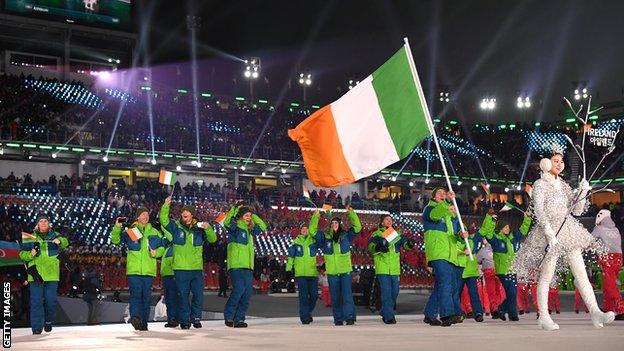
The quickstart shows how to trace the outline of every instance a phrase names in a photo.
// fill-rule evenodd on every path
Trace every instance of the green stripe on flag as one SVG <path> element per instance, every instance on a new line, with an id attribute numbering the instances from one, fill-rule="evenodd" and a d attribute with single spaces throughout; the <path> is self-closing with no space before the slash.
<path id="1" fill-rule="evenodd" d="M 373 78 L 372 84 L 376 94 L 387 128 L 397 152 L 400 158 L 407 157 L 416 146 L 430 134 L 427 124 L 424 103 L 420 99 L 410 67 L 405 46 L 404 46 L 385 63 L 372 74 Z"/>
<path id="2" fill-rule="evenodd" d="M 175 185 L 176 179 L 176 174 L 175 172 L 171 172 L 171 179 L 169 185 Z"/>

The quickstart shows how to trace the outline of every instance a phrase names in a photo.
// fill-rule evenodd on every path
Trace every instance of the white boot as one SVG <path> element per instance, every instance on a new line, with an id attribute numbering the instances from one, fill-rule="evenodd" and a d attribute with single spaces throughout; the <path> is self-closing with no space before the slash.
<path id="1" fill-rule="evenodd" d="M 547 310 L 545 314 L 540 314 L 538 321 L 538 326 L 542 329 L 547 331 L 551 331 L 558 330 L 560 329 L 559 325 L 553 321 L 548 312 Z"/>
<path id="2" fill-rule="evenodd" d="M 549 331 L 559 330 L 559 325 L 554 322 L 551 317 L 548 310 L 548 297 L 549 287 L 556 268 L 557 257 L 548 256 L 544 260 L 541 268 L 536 290 L 537 296 L 539 317 L 538 321 L 538 325 L 541 329 Z"/>
<path id="3" fill-rule="evenodd" d="M 580 250 L 572 253 L 568 257 L 568 262 L 574 276 L 576 286 L 582 298 L 590 312 L 593 325 L 597 328 L 602 328 L 606 324 L 613 322 L 616 314 L 612 312 L 603 313 L 599 308 L 596 300 L 594 291 L 588 279 L 583 260 Z"/>

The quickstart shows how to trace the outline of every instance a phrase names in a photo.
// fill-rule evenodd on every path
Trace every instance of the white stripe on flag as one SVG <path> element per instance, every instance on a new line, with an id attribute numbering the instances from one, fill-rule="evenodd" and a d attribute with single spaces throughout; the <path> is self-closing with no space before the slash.
<path id="1" fill-rule="evenodd" d="M 372 82 L 373 76 L 369 76 L 339 99 L 331 104 L 331 108 L 340 142 L 342 146 L 342 152 L 356 180 L 376 173 L 388 165 L 400 160 L 386 125 Z"/>

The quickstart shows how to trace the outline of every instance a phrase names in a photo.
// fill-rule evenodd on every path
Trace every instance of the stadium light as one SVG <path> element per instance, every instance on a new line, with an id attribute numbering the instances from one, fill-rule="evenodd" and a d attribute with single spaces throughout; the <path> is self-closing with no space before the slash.
<path id="1" fill-rule="evenodd" d="M 53 159 L 56 159 L 57 158 L 57 154 L 55 153 L 53 153 L 52 156 Z"/>
<path id="2" fill-rule="evenodd" d="M 461 186 L 462 185 L 462 181 L 460 180 L 457 181 L 457 186 Z"/>
<path id="3" fill-rule="evenodd" d="M 525 95 L 521 95 L 517 97 L 516 104 L 517 108 L 522 109 L 526 109 L 530 108 L 532 104 L 531 103 L 530 97 Z"/>
<path id="4" fill-rule="evenodd" d="M 518 185 L 516 188 L 517 191 L 520 191 L 521 189 L 521 185 Z"/>
<path id="5" fill-rule="evenodd" d="M 357 80 L 350 79 L 348 82 L 348 88 L 349 90 L 353 89 L 356 85 L 360 83 L 360 82 L 361 81 Z"/>
<path id="6" fill-rule="evenodd" d="M 239 168 L 243 171 L 247 170 L 245 169 L 247 168 L 243 165 Z"/>
<path id="7" fill-rule="evenodd" d="M 286 169 L 282 168 L 281 171 L 282 174 L 286 174 Z"/>
<path id="8" fill-rule="evenodd" d="M 589 95 L 588 86 L 588 81 L 578 81 L 574 82 L 571 83 L 574 87 L 574 99 L 576 100 L 580 100 L 581 98 L 586 99 L 587 99 Z"/>
<path id="9" fill-rule="evenodd" d="M 428 178 L 425 179 L 425 184 L 429 184 L 430 183 L 430 179 Z"/>
<path id="10" fill-rule="evenodd" d="M 439 93 L 439 101 L 445 103 L 451 102 L 450 101 L 450 93 L 446 91 L 444 91 Z"/>
<path id="11" fill-rule="evenodd" d="M 244 61 L 245 67 L 244 73 L 243 73 L 245 78 L 251 79 L 255 79 L 259 78 L 260 70 L 261 66 L 259 58 L 249 58 Z"/>
<path id="12" fill-rule="evenodd" d="M 505 193 L 509 192 L 510 189 L 507 187 L 504 188 Z"/>
<path id="13" fill-rule="evenodd" d="M 85 165 L 86 163 L 87 162 L 83 159 L 80 161 L 81 165 Z"/>
<path id="14" fill-rule="evenodd" d="M 264 171 L 261 173 L 262 177 L 265 177 L 266 176 L 266 172 Z"/>
<path id="15" fill-rule="evenodd" d="M 299 78 L 299 80 L 298 80 L 300 84 L 306 86 L 310 86 L 312 83 L 312 75 L 308 73 L 307 74 L 303 73 L 300 73 Z"/>
<path id="16" fill-rule="evenodd" d="M 471 189 L 474 191 L 478 190 L 477 189 L 477 187 L 473 185 Z"/>
<path id="17" fill-rule="evenodd" d="M 484 98 L 481 100 L 480 107 L 483 110 L 491 110 L 495 109 L 496 105 L 496 98 Z"/>
<path id="18" fill-rule="evenodd" d="M 202 166 L 201 162 L 197 162 L 196 166 L 198 167 L 196 168 L 201 168 Z"/>
<path id="19" fill-rule="evenodd" d="M 391 179 L 394 183 L 397 179 L 396 176 L 392 176 Z"/>
<path id="20" fill-rule="evenodd" d="M 102 160 L 105 162 L 109 162 L 107 161 L 109 160 L 107 155 L 105 155 Z"/>
<path id="21" fill-rule="evenodd" d="M 176 171 L 178 171 L 178 172 L 182 170 L 180 169 L 182 169 L 180 165 L 177 165 L 176 167 Z"/>
<path id="22" fill-rule="evenodd" d="M 157 163 L 158 162 L 154 159 L 156 158 L 152 158 L 150 162 L 152 165 L 156 165 Z"/>
<path id="23" fill-rule="evenodd" d="M 412 181 L 410 181 L 409 184 L 410 187 L 413 187 L 414 186 L 414 182 Z"/>

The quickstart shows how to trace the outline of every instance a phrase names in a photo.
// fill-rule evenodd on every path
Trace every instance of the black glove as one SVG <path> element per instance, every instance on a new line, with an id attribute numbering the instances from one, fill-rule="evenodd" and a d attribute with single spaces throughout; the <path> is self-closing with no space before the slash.
<path id="1" fill-rule="evenodd" d="M 33 245 L 34 250 L 35 248 L 36 254 L 35 256 L 38 256 L 40 252 L 41 248 L 40 247 L 40 243 L 38 242 L 34 242 Z"/>
<path id="2" fill-rule="evenodd" d="M 36 283 L 43 283 L 43 279 L 39 273 L 37 269 L 36 265 L 32 265 L 26 269 L 27 274 L 31 275 Z"/>
<path id="3" fill-rule="evenodd" d="M 389 248 L 387 244 L 378 243 L 377 245 L 376 243 L 376 251 L 379 252 L 385 253 L 389 252 Z"/>
<path id="4" fill-rule="evenodd" d="M 414 248 L 416 243 L 412 240 L 410 240 L 408 239 L 405 244 L 405 247 L 409 250 L 410 250 Z"/>

